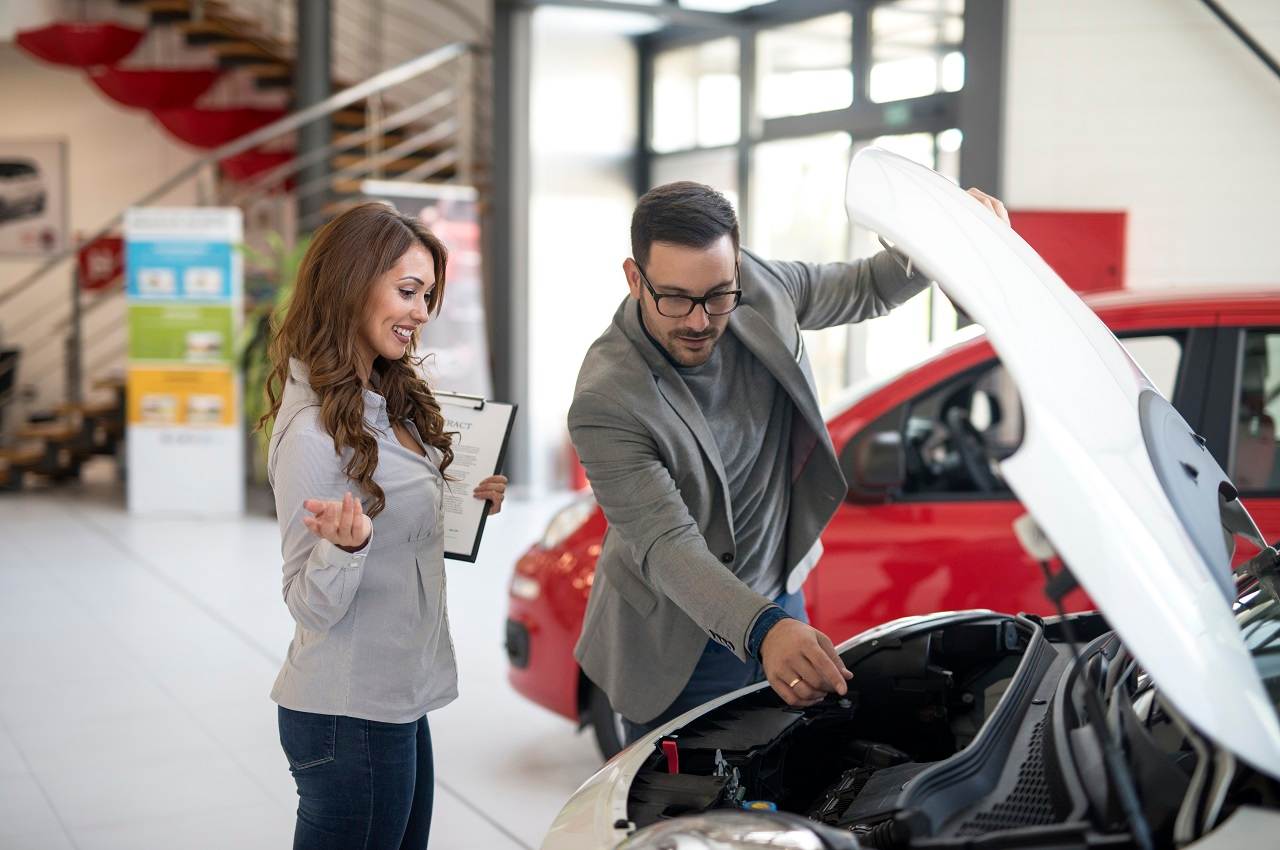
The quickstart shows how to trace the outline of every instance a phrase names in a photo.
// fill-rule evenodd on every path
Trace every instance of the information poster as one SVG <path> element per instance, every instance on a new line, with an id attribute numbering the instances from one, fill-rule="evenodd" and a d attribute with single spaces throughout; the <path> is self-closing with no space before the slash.
<path id="1" fill-rule="evenodd" d="M 0 256 L 51 256 L 67 247 L 67 142 L 61 139 L 0 139 Z"/>
<path id="2" fill-rule="evenodd" d="M 244 509 L 244 457 L 240 378 L 234 367 L 233 348 L 242 313 L 242 265 L 236 246 L 242 239 L 242 212 L 234 208 L 153 208 L 130 208 L 125 219 L 125 253 L 129 366 L 127 377 L 128 506 L 133 514 L 232 515 Z"/>

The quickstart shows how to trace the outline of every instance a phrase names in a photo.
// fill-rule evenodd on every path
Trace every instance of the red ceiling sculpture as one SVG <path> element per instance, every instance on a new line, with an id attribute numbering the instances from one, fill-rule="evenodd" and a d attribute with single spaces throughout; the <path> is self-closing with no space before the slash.
<path id="1" fill-rule="evenodd" d="M 262 127 L 284 116 L 285 110 L 244 108 L 204 109 L 192 107 L 158 110 L 153 113 L 157 119 L 169 132 L 182 141 L 197 147 L 212 149 Z"/>
<path id="2" fill-rule="evenodd" d="M 131 53 L 143 38 L 145 31 L 107 22 L 61 22 L 34 29 L 19 31 L 15 39 L 18 45 L 40 59 L 60 65 L 85 68 L 101 65 L 113 65 Z"/>
<path id="3" fill-rule="evenodd" d="M 221 72 L 216 69 L 179 69 L 175 68 L 123 69 L 112 67 L 98 67 L 89 71 L 88 76 L 98 88 L 115 101 L 126 106 L 151 110 L 169 109 L 190 106 L 215 82 Z"/>

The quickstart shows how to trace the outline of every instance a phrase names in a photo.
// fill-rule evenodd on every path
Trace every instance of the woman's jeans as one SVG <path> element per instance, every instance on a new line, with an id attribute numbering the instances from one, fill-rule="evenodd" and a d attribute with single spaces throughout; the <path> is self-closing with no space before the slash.
<path id="1" fill-rule="evenodd" d="M 731 651 L 716 642 L 708 640 L 687 684 L 671 705 L 657 717 L 646 723 L 635 723 L 623 717 L 623 725 L 627 744 L 633 743 L 644 735 L 684 713 L 711 700 L 765 679 L 762 665 L 754 660 L 744 663 Z M 795 619 L 808 623 L 803 588 L 792 594 L 783 592 L 773 601 Z"/>
<path id="2" fill-rule="evenodd" d="M 404 725 L 337 716 L 308 713 L 278 707 L 280 739 L 297 787 L 299 800 L 293 850 L 422 850 L 427 847 L 433 800 L 433 768 L 431 744 L 426 716 Z"/>

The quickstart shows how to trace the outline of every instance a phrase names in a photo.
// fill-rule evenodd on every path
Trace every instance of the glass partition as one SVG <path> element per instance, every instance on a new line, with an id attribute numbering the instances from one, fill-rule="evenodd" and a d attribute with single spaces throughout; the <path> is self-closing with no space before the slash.
<path id="1" fill-rule="evenodd" d="M 964 84 L 964 56 L 962 52 L 964 0 L 897 0 L 875 6 L 871 13 L 872 62 L 869 77 L 869 93 L 872 101 L 885 102 L 929 95 L 939 91 L 958 91 Z"/>
<path id="2" fill-rule="evenodd" d="M 850 106 L 853 91 L 852 54 L 852 16 L 847 13 L 836 13 L 765 31 L 757 37 L 757 113 L 764 119 L 841 109 Z"/>
<path id="3" fill-rule="evenodd" d="M 849 254 L 849 228 L 844 206 L 844 187 L 850 159 L 851 139 L 847 133 L 833 133 L 759 144 L 754 151 L 750 242 L 746 245 L 768 259 L 826 262 L 845 260 Z M 804 331 L 805 341 L 822 404 L 829 402 L 848 384 L 848 326 L 841 326 L 818 331 Z"/>
<path id="4" fill-rule="evenodd" d="M 737 143 L 740 133 L 740 85 L 738 40 L 731 38 L 720 38 L 695 45 L 662 52 L 654 59 L 652 149 L 659 153 Z"/>
<path id="5" fill-rule="evenodd" d="M 922 356 L 930 347 L 954 333 L 958 323 L 958 312 L 937 286 L 933 286 L 886 316 L 855 327 L 851 338 L 853 379 L 892 374 L 904 364 Z M 918 133 L 879 137 L 856 145 L 857 150 L 872 145 L 886 149 L 934 169 L 958 183 L 959 150 L 962 140 L 960 130 L 952 129 L 938 134 Z M 869 256 L 881 249 L 877 235 L 861 227 L 852 227 L 852 256 L 861 257 Z"/>
<path id="6" fill-rule="evenodd" d="M 711 186 L 721 192 L 737 210 L 739 197 L 736 148 L 729 147 L 657 156 L 651 162 L 651 183 L 655 186 L 679 180 L 691 180 Z"/>

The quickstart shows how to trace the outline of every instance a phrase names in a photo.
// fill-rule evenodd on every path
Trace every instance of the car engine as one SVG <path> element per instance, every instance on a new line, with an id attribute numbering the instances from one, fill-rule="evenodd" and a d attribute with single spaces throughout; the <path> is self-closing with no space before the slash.
<path id="1" fill-rule="evenodd" d="M 758 805 L 805 814 L 812 820 L 861 833 L 872 847 L 877 833 L 889 831 L 901 791 L 908 782 L 966 748 L 975 740 L 1012 682 L 1036 631 L 1032 623 L 1015 618 L 991 616 L 905 636 L 896 632 L 845 651 L 844 662 L 855 673 L 847 697 L 831 697 L 810 708 L 787 707 L 770 689 L 760 690 L 704 715 L 661 744 L 633 783 L 629 803 L 630 818 L 639 826 L 684 813 Z M 679 772 L 671 772 L 670 750 L 678 755 Z"/>
<path id="2" fill-rule="evenodd" d="M 1198 760 L 1209 765 L 1207 745 L 1172 717 L 1099 614 L 1072 616 L 1068 631 L 1081 645 L 1074 647 L 1062 622 L 1048 624 L 1036 617 L 967 613 L 943 622 L 895 628 L 846 649 L 841 656 L 854 675 L 847 694 L 803 709 L 788 706 L 766 687 L 720 705 L 658 742 L 631 784 L 628 802 L 630 827 L 640 828 L 683 815 L 725 810 L 787 812 L 855 837 L 862 848 L 971 848 L 1000 834 L 1000 847 L 1135 847 L 1094 727 L 1088 726 L 1072 652 L 1080 650 L 1091 680 L 1115 698 L 1108 712 L 1126 746 L 1128 767 L 1142 791 L 1143 815 L 1159 846 L 1183 843 L 1240 806 L 1280 807 L 1280 785 L 1232 761 L 1216 784 L 1194 780 Z"/>

